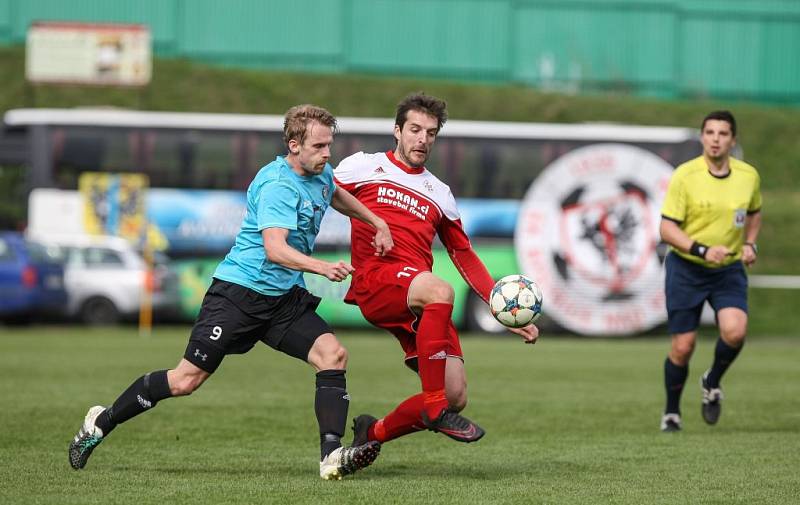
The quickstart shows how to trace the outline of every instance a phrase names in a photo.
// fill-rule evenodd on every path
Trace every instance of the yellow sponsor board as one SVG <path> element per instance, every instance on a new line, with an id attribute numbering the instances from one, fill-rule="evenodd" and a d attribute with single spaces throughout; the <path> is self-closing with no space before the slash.
<path id="1" fill-rule="evenodd" d="M 149 182 L 148 177 L 143 174 L 119 174 L 99 172 L 84 172 L 79 179 L 79 188 L 84 204 L 84 229 L 90 234 L 116 235 L 135 242 L 143 241 L 147 226 L 145 207 L 145 197 Z"/>

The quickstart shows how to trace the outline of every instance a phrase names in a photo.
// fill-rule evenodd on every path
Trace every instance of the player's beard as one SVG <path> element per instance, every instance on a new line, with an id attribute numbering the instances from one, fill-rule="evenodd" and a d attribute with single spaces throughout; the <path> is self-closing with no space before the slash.
<path id="1" fill-rule="evenodd" d="M 324 170 L 327 161 L 323 161 L 318 163 L 310 165 L 309 167 L 303 167 L 303 171 L 310 176 L 316 175 L 320 175 Z"/>
<path id="2" fill-rule="evenodd" d="M 717 148 L 716 152 L 711 152 L 711 150 L 707 150 L 706 153 L 707 158 L 715 163 L 723 161 L 729 156 L 729 151 L 725 151 L 725 150 L 721 148 Z"/>
<path id="3" fill-rule="evenodd" d="M 405 162 L 412 168 L 422 168 L 424 165 L 427 159 L 429 151 L 415 151 L 415 147 L 410 147 L 400 146 L 403 147 L 401 152 Z"/>

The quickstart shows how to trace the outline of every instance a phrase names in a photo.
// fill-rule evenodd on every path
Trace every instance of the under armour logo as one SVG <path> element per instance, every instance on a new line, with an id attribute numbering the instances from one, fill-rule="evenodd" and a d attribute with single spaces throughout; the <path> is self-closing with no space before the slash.
<path id="1" fill-rule="evenodd" d="M 201 354 L 199 349 L 196 349 L 194 353 L 195 358 L 196 357 L 200 357 L 201 359 L 201 361 L 205 362 L 207 358 L 207 354 Z"/>
<path id="2" fill-rule="evenodd" d="M 419 270 L 415 268 L 409 266 L 405 266 L 407 267 L 404 267 L 402 272 L 398 272 L 396 276 L 398 277 L 396 278 L 406 277 L 410 277 L 411 275 L 408 271 L 418 272 Z"/>

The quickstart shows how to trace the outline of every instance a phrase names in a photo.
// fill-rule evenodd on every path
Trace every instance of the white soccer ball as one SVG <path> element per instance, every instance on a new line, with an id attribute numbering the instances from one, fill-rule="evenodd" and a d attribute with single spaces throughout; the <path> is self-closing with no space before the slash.
<path id="1" fill-rule="evenodd" d="M 543 296 L 540 287 L 532 280 L 522 275 L 515 274 L 503 277 L 496 283 L 491 292 L 489 302 L 491 313 L 500 323 L 507 327 L 516 328 L 524 327 L 536 321 L 541 315 Z"/>

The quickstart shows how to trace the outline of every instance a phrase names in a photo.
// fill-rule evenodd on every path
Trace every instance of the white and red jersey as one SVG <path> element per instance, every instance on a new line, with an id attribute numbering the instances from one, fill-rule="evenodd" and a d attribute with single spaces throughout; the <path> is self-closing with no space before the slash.
<path id="1" fill-rule="evenodd" d="M 334 178 L 337 185 L 348 191 L 374 213 L 386 221 L 392 234 L 394 247 L 385 257 L 375 256 L 372 244 L 375 230 L 358 219 L 351 219 L 351 261 L 356 270 L 367 271 L 374 265 L 389 263 L 401 263 L 423 270 L 431 271 L 433 263 L 432 247 L 434 238 L 437 234 L 464 278 L 482 298 L 487 299 L 493 284 L 493 280 L 483 264 L 474 253 L 469 240 L 462 226 L 455 200 L 449 187 L 426 169 L 409 167 L 396 159 L 392 151 L 384 153 L 356 153 L 343 160 L 334 171 Z"/>

